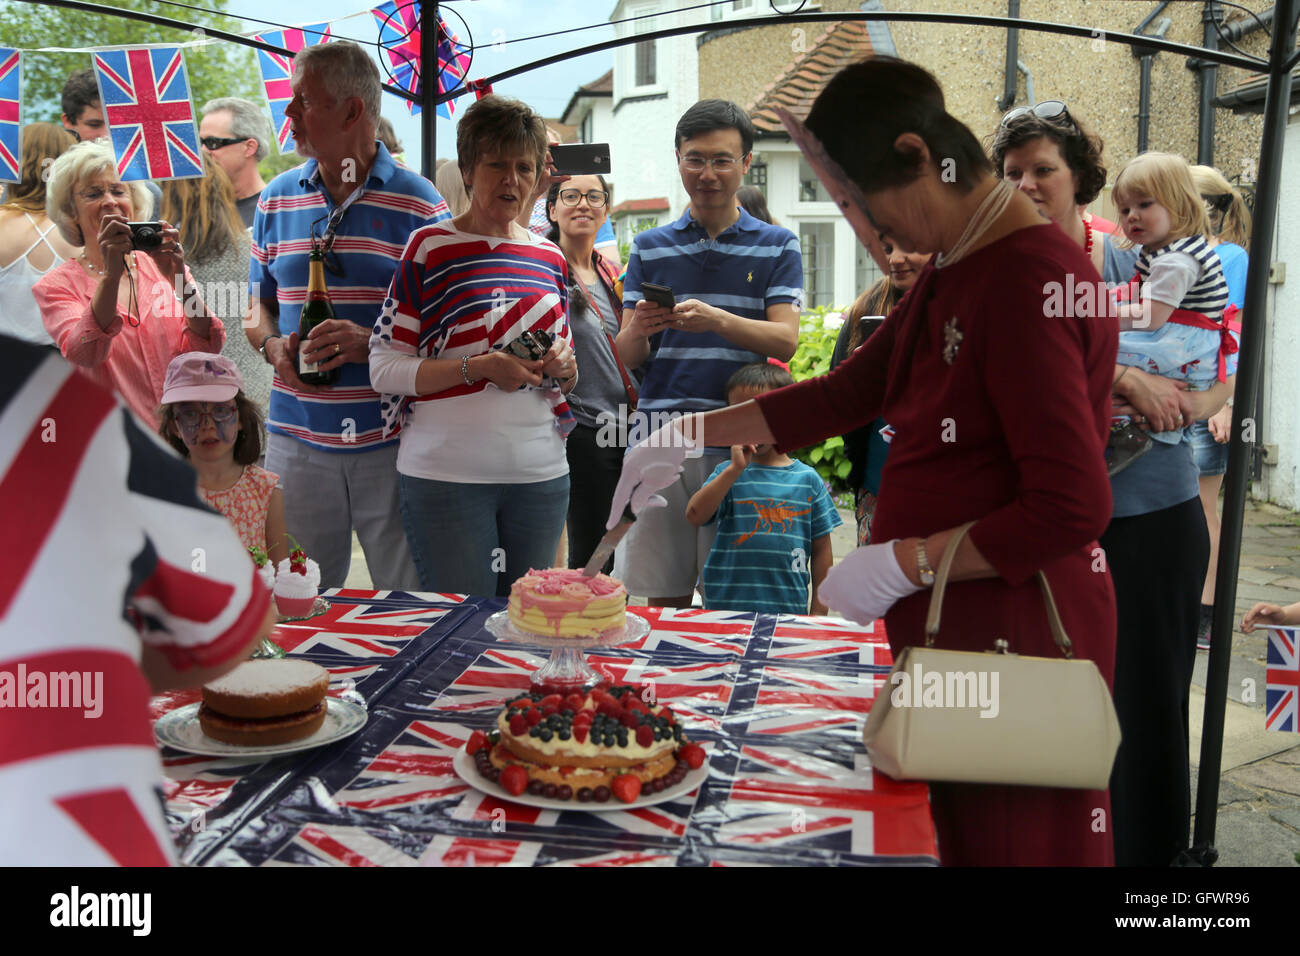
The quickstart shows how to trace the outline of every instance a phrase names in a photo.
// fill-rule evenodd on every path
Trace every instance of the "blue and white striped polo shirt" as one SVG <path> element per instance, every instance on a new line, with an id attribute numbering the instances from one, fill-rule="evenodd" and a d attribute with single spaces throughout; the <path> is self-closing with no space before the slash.
<path id="1" fill-rule="evenodd" d="M 646 281 L 670 287 L 677 301 L 694 298 L 744 318 L 765 319 L 768 306 L 802 301 L 803 291 L 802 260 L 798 238 L 787 229 L 762 222 L 741 209 L 737 221 L 712 240 L 688 210 L 677 222 L 635 235 L 624 282 L 624 308 L 632 308 L 642 299 L 641 284 Z M 651 350 L 637 410 L 647 413 L 704 411 L 726 406 L 725 383 L 736 370 L 747 364 L 766 361 L 767 357 L 740 347 L 715 333 L 696 333 L 669 328 L 649 338 Z"/>
<path id="2" fill-rule="evenodd" d="M 337 318 L 351 320 L 370 333 L 381 309 L 396 267 L 410 234 L 422 226 L 451 217 L 445 202 L 428 180 L 395 163 L 383 143 L 376 143 L 378 151 L 362 194 L 345 210 L 331 248 L 344 274 L 338 277 L 327 271 L 325 279 Z M 301 310 L 305 302 L 313 224 L 329 215 L 337 206 L 323 186 L 315 158 L 276 177 L 263 191 L 254 221 L 250 281 L 255 297 L 279 301 L 278 331 L 285 336 L 298 330 Z M 274 376 L 267 423 L 269 431 L 298 439 L 323 450 L 346 452 L 367 451 L 396 440 L 383 438 L 379 396 L 370 386 L 369 364 L 344 363 L 336 385 L 324 393 L 299 393 Z"/>

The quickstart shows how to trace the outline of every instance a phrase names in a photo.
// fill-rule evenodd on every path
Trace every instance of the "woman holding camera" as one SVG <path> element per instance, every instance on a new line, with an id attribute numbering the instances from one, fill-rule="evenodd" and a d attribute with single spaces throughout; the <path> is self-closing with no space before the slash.
<path id="1" fill-rule="evenodd" d="M 114 154 L 105 141 L 83 142 L 64 152 L 52 166 L 46 201 L 47 213 L 67 243 L 85 247 L 80 255 L 46 274 L 33 288 L 44 325 L 65 358 L 82 368 L 93 379 L 117 392 L 128 407 L 155 430 L 166 369 L 173 356 L 190 351 L 220 352 L 226 336 L 221 321 L 210 314 L 186 268 L 178 231 L 167 222 L 132 228 L 135 210 L 147 208 L 150 198 L 140 182 L 124 183 L 117 176 Z"/>
<path id="2" fill-rule="evenodd" d="M 578 381 L 571 343 L 564 255 L 556 246 L 516 222 L 548 185 L 546 131 L 542 118 L 521 102 L 489 94 L 468 107 L 457 128 L 458 166 L 469 195 L 470 209 L 451 220 L 419 229 L 407 241 L 370 343 L 371 384 L 380 393 L 385 435 L 401 428 L 397 461 L 402 522 L 423 590 L 506 596 L 512 582 L 533 567 L 551 567 L 569 503 L 569 473 L 564 441 L 575 420 L 565 397 Z"/>

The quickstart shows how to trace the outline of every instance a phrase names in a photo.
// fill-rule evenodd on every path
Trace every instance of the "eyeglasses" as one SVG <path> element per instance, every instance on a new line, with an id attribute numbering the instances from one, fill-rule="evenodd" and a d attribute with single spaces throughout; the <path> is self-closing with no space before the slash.
<path id="1" fill-rule="evenodd" d="M 90 203 L 101 201 L 105 195 L 105 190 L 101 188 L 93 188 L 78 192 L 79 197 L 85 202 Z M 107 193 L 116 199 L 122 200 L 130 197 L 130 190 L 125 184 L 119 183 L 108 187 Z"/>
<path id="2" fill-rule="evenodd" d="M 736 168 L 742 162 L 743 157 L 739 158 L 728 156 L 723 156 L 711 158 L 707 158 L 696 156 L 678 157 L 681 168 L 694 173 L 702 172 L 708 165 L 717 173 L 727 173 Z"/>
<path id="3" fill-rule="evenodd" d="M 329 272 L 337 277 L 343 277 L 344 273 L 342 265 L 336 254 L 331 251 L 337 229 L 347 209 L 347 205 L 341 205 L 327 216 L 319 218 L 312 223 L 313 250 L 321 252 L 325 267 Z M 319 234 L 318 230 L 322 223 L 325 224 L 323 234 Z"/>
<path id="4" fill-rule="evenodd" d="M 234 402 L 215 405 L 206 405 L 202 403 L 179 403 L 176 410 L 176 420 L 183 428 L 191 430 L 199 428 L 205 419 L 210 417 L 215 425 L 226 424 L 234 420 L 238 414 L 238 409 Z"/>
<path id="5" fill-rule="evenodd" d="M 200 139 L 201 145 L 210 151 L 215 151 L 226 146 L 238 143 L 245 142 L 247 138 L 224 138 L 212 136 L 207 136 Z"/>
<path id="6" fill-rule="evenodd" d="M 581 198 L 585 197 L 590 207 L 599 208 L 606 205 L 608 198 L 607 193 L 602 190 L 591 190 L 583 193 L 576 189 L 565 189 L 558 192 L 558 199 L 563 205 L 571 207 L 577 206 Z"/>
<path id="7" fill-rule="evenodd" d="M 1038 118 L 1048 121 L 1055 121 L 1063 119 L 1078 130 L 1078 125 L 1069 112 L 1065 103 L 1057 100 L 1047 100 L 1039 103 L 1032 107 L 1018 107 L 1007 112 L 1003 117 L 1000 125 L 1004 127 L 1020 117 L 1031 113 Z"/>

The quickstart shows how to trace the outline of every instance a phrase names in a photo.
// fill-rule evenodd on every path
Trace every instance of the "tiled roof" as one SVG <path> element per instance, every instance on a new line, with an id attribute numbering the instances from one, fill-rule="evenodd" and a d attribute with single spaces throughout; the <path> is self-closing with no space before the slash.
<path id="1" fill-rule="evenodd" d="M 598 94 L 607 93 L 612 95 L 613 83 L 613 70 L 611 69 L 596 80 L 579 88 L 579 93 Z"/>
<path id="2" fill-rule="evenodd" d="M 748 110 L 757 133 L 784 133 L 784 128 L 772 108 L 780 105 L 801 120 L 806 118 L 814 101 L 833 76 L 846 66 L 859 61 L 873 53 L 864 21 L 835 22 L 780 76 L 760 93 Z"/>
<path id="3" fill-rule="evenodd" d="M 576 89 L 562 112 L 561 117 L 568 117 L 580 98 L 587 97 L 612 97 L 613 83 L 613 70 L 611 69 L 597 79 Z"/>
<path id="4" fill-rule="evenodd" d="M 627 200 L 618 204 L 611 209 L 611 215 L 617 216 L 629 213 L 640 212 L 662 211 L 671 208 L 667 197 L 658 197 L 650 199 L 637 199 Z"/>

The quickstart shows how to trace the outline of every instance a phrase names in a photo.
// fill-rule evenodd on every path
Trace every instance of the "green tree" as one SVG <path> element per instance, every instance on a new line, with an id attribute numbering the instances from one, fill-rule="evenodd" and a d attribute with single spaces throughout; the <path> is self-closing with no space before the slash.
<path id="1" fill-rule="evenodd" d="M 101 3 L 180 20 L 190 25 L 190 32 L 133 20 L 13 0 L 0 0 L 0 43 L 29 50 L 46 47 L 87 48 L 150 43 L 183 43 L 197 38 L 194 28 L 239 32 L 243 27 L 239 18 L 200 12 L 150 0 L 97 0 Z M 196 113 L 205 101 L 220 96 L 241 96 L 263 104 L 264 100 L 254 49 L 227 42 L 215 41 L 204 46 L 185 49 L 184 55 Z M 59 121 L 61 91 L 68 74 L 91 66 L 89 53 L 23 53 L 22 122 Z M 208 0 L 206 6 L 224 11 L 228 0 Z"/>

